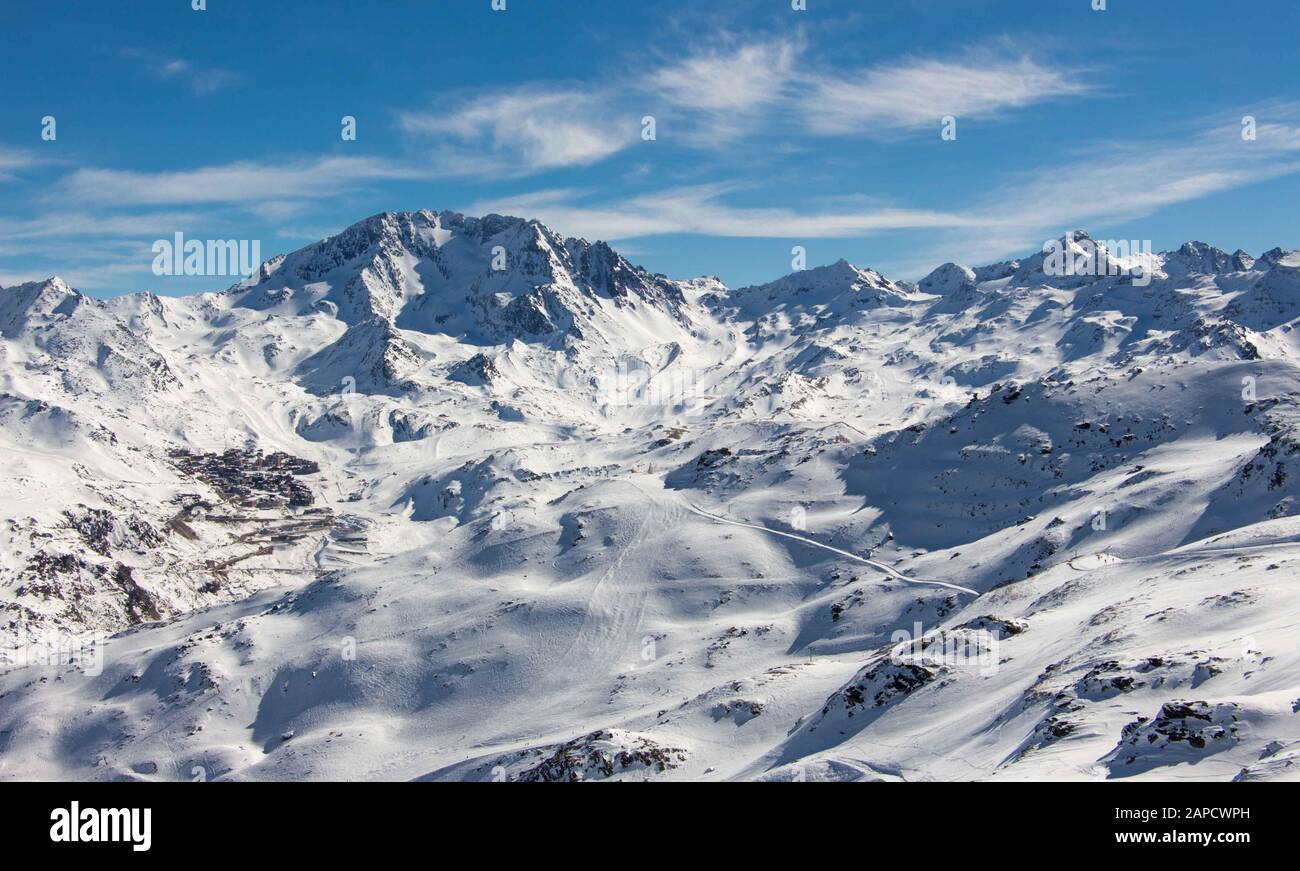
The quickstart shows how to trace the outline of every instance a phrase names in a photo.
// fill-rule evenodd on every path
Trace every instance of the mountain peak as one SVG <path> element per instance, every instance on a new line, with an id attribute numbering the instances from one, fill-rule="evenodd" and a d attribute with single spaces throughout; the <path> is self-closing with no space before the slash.
<path id="1" fill-rule="evenodd" d="M 49 278 L 10 286 L 3 291 L 12 298 L 19 297 L 29 300 L 28 305 L 35 304 L 39 299 L 56 304 L 66 298 L 79 298 L 83 296 L 79 291 L 69 285 L 59 275 L 54 275 Z"/>
<path id="2" fill-rule="evenodd" d="M 794 306 L 825 306 L 832 310 L 847 310 L 854 307 L 866 306 L 870 307 L 901 305 L 908 300 L 907 289 L 886 278 L 873 269 L 859 267 L 842 258 L 833 263 L 799 270 L 765 284 L 741 288 L 726 294 L 726 298 L 745 307 L 755 306 L 766 307 L 775 302 L 787 302 Z"/>
<path id="3" fill-rule="evenodd" d="M 34 281 L 8 287 L 0 295 L 0 335 L 12 336 L 23 329 L 31 320 L 69 314 L 88 299 L 56 275 L 44 280 Z"/>
<path id="4" fill-rule="evenodd" d="M 884 278 L 873 270 L 860 268 L 842 258 L 832 263 L 797 270 L 771 282 L 741 290 L 762 289 L 780 289 L 802 291 L 824 288 L 832 288 L 838 290 L 855 289 L 860 285 L 878 286 L 878 282 L 884 282 Z"/>
<path id="5" fill-rule="evenodd" d="M 1225 251 L 1207 243 L 1199 241 L 1189 241 L 1183 243 L 1177 250 L 1166 255 L 1164 261 L 1164 271 L 1168 274 L 1217 274 L 1232 269 L 1235 265 L 1234 257 Z"/>
<path id="6" fill-rule="evenodd" d="M 1256 267 L 1262 269 L 1270 269 L 1277 265 L 1285 259 L 1297 252 L 1289 251 L 1280 247 L 1276 247 L 1261 254 L 1256 261 Z"/>
<path id="7" fill-rule="evenodd" d="M 591 319 L 612 316 L 612 310 L 644 303 L 676 320 L 685 299 L 678 284 L 633 265 L 604 242 L 563 237 L 539 221 L 497 214 L 474 217 L 451 211 L 423 211 L 386 211 L 364 218 L 339 233 L 263 265 L 254 279 L 231 288 L 236 306 L 298 314 L 322 313 L 354 326 L 379 318 L 401 328 L 497 341 L 502 338 L 585 331 Z M 593 300 L 604 300 L 604 306 L 592 307 Z"/>
<path id="8" fill-rule="evenodd" d="M 918 286 L 923 293 L 946 296 L 961 290 L 974 288 L 977 283 L 976 272 L 969 267 L 951 262 L 947 262 L 938 267 L 920 281 Z"/>
<path id="9" fill-rule="evenodd" d="M 46 279 L 27 282 L 9 286 L 7 291 L 33 290 L 41 292 L 48 292 L 60 294 L 80 294 L 76 290 L 66 283 L 61 277 L 56 274 Z"/>

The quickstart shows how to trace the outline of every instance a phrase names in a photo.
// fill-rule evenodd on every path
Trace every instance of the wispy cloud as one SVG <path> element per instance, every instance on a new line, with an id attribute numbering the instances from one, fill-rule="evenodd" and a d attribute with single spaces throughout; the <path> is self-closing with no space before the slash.
<path id="1" fill-rule="evenodd" d="M 445 149 L 437 154 L 437 163 L 441 172 L 509 174 L 591 164 L 615 154 L 636 139 L 638 117 L 618 109 L 607 95 L 564 89 L 525 88 L 478 98 L 453 110 L 442 112 L 405 112 L 399 118 L 400 127 L 410 135 L 456 145 L 462 150 Z"/>
<path id="2" fill-rule="evenodd" d="M 105 243 L 97 254 L 75 261 L 87 271 L 112 266 L 113 244 L 158 238 L 208 218 L 310 226 L 334 221 L 318 207 L 340 193 L 376 187 L 383 182 L 465 176 L 498 180 L 597 164 L 623 154 L 627 159 L 600 189 L 567 187 L 578 173 L 537 183 L 543 190 L 473 202 L 465 210 L 533 216 L 568 234 L 616 241 L 671 234 L 758 238 L 852 238 L 888 231 L 927 231 L 909 242 L 906 261 L 878 264 L 911 275 L 947 258 L 981 263 L 1030 250 L 1065 229 L 1141 219 L 1169 206 L 1300 171 L 1299 106 L 1261 110 L 1257 141 L 1244 142 L 1236 122 L 1199 130 L 1186 128 L 1075 149 L 1069 157 L 1012 175 L 980 175 L 983 193 L 953 194 L 952 200 L 884 202 L 861 198 L 811 199 L 796 188 L 818 169 L 817 154 L 845 155 L 840 137 L 937 136 L 941 117 L 994 118 L 1037 105 L 1094 93 L 1079 70 L 1004 49 L 881 60 L 855 68 L 826 58 L 800 37 L 750 39 L 722 36 L 707 48 L 592 81 L 541 84 L 469 93 L 396 118 L 416 148 L 391 157 L 337 156 L 254 160 L 155 172 L 83 166 L 33 194 L 32 203 L 47 212 L 23 221 L 0 218 L 0 256 L 19 256 L 29 240 L 50 240 L 61 256 L 74 257 L 77 237 Z M 200 69 L 188 61 L 127 52 L 152 75 L 209 94 L 238 82 L 238 74 Z M 796 150 L 813 156 L 783 163 L 782 190 L 731 155 L 761 151 L 766 158 Z M 663 149 L 640 150 L 641 117 L 657 116 L 659 145 L 700 150 L 662 160 Z M 39 152 L 0 148 L 0 182 L 36 163 Z M 732 149 L 743 137 L 753 137 L 754 148 Z"/>
<path id="3" fill-rule="evenodd" d="M 152 239 L 171 238 L 174 233 L 191 227 L 211 225 L 212 215 L 169 210 L 132 214 L 99 214 L 83 211 L 52 211 L 22 220 L 0 218 L 0 260 L 14 259 L 23 264 L 21 272 L 8 263 L 2 266 L 8 270 L 0 282 L 4 286 L 45 279 L 56 273 L 79 289 L 123 289 L 130 286 L 129 278 L 139 282 L 148 277 L 152 256 Z"/>
<path id="4" fill-rule="evenodd" d="M 60 259 L 59 264 L 49 269 L 10 274 L 7 280 L 0 280 L 0 284 L 6 287 L 21 283 L 45 280 L 56 274 L 69 285 L 81 291 L 114 290 L 125 288 L 140 290 L 153 283 L 145 281 L 150 275 L 148 265 L 152 254 L 146 246 L 139 250 L 136 257 L 126 258 L 119 256 L 114 262 L 81 263 L 67 259 Z"/>
<path id="5" fill-rule="evenodd" d="M 83 211 L 66 212 L 60 211 L 38 215 L 24 220 L 0 219 L 0 242 L 63 238 L 68 239 L 83 239 L 103 237 L 137 237 L 149 235 L 167 235 L 203 217 L 196 213 L 171 211 L 136 214 L 95 214 Z"/>
<path id="6" fill-rule="evenodd" d="M 297 162 L 281 163 L 241 162 L 182 171 L 144 172 L 89 168 L 77 170 L 59 184 L 58 194 L 94 203 L 139 205 L 260 202 L 334 196 L 342 189 L 362 182 L 426 177 L 427 171 L 392 161 L 365 157 L 327 157 Z"/>
<path id="7" fill-rule="evenodd" d="M 1086 94 L 1090 87 L 1067 71 L 1046 66 L 1026 58 L 983 54 L 969 56 L 959 61 L 920 59 L 868 69 L 843 75 L 825 74 L 809 76 L 810 93 L 802 105 L 804 118 L 811 131 L 824 134 L 873 133 L 890 129 L 914 129 L 927 126 L 938 128 L 940 119 L 949 115 L 962 119 L 980 119 L 1049 100 Z"/>
<path id="8" fill-rule="evenodd" d="M 1168 207 L 1300 172 L 1300 104 L 1272 104 L 1262 111 L 1255 141 L 1242 140 L 1240 123 L 1205 124 L 1199 131 L 1191 127 L 1156 140 L 1114 142 L 1091 146 L 1067 160 L 1010 177 L 979 202 L 969 204 L 963 212 L 977 219 L 978 230 L 964 228 L 940 235 L 934 244 L 920 249 L 907 260 L 889 264 L 902 273 L 914 273 L 946 260 L 978 264 L 1038 249 L 1048 239 L 1074 228 L 1092 229 L 1147 218 Z"/>
<path id="9" fill-rule="evenodd" d="M 236 72 L 219 68 L 199 66 L 188 60 L 162 56 L 134 48 L 122 49 L 122 56 L 139 64 L 149 73 L 160 80 L 182 82 L 196 95 L 203 96 L 240 84 L 244 77 Z"/>
<path id="10" fill-rule="evenodd" d="M 569 235 L 615 240 L 676 233 L 733 237 L 816 238 L 847 238 L 887 229 L 948 228 L 971 226 L 977 219 L 947 212 L 880 206 L 802 210 L 786 208 L 745 208 L 729 204 L 725 197 L 732 190 L 726 185 L 703 185 L 667 189 L 610 203 L 592 202 L 586 192 L 564 189 L 547 190 L 514 197 L 477 202 L 468 209 L 477 214 L 494 212 L 534 217 Z"/>
<path id="11" fill-rule="evenodd" d="M 0 146 L 0 182 L 13 180 L 15 171 L 25 169 L 36 165 L 40 162 L 31 151 L 24 149 L 17 149 Z"/>
<path id="12" fill-rule="evenodd" d="M 933 230 L 936 242 L 910 257 L 880 264 L 904 275 L 921 274 L 946 259 L 978 264 L 1036 249 L 1043 241 L 1070 228 L 1137 220 L 1174 205 L 1300 171 L 1300 137 L 1294 124 L 1300 119 L 1300 106 L 1273 106 L 1268 113 L 1273 122 L 1259 124 L 1255 141 L 1243 141 L 1237 123 L 1186 131 L 1160 141 L 1115 142 L 1093 147 L 1068 161 L 1004 178 L 995 192 L 945 211 L 851 200 L 815 208 L 747 208 L 730 204 L 740 187 L 726 184 L 674 187 L 614 200 L 585 189 L 559 188 L 474 203 L 469 210 L 481 213 L 493 211 L 535 217 L 568 234 L 616 240 L 668 234 L 697 234 L 723 237 L 846 238 L 893 230 Z"/>
<path id="13" fill-rule="evenodd" d="M 932 125 L 936 130 L 945 114 L 978 119 L 1049 100 L 1088 93 L 1089 88 L 1075 73 L 1025 58 L 985 52 L 951 60 L 915 59 L 844 71 L 812 56 L 802 39 L 780 38 L 754 41 L 723 39 L 723 45 L 660 64 L 648 72 L 604 79 L 579 86 L 517 88 L 481 96 L 452 110 L 408 111 L 398 118 L 402 130 L 435 147 L 435 162 L 440 172 L 470 175 L 514 176 L 597 163 L 637 143 L 644 114 L 655 115 L 660 139 L 694 148 L 723 148 L 754 133 L 823 136 L 850 134 L 888 135 Z"/>
<path id="14" fill-rule="evenodd" d="M 713 145 L 725 143 L 751 132 L 766 115 L 790 103 L 798 84 L 793 70 L 803 48 L 794 40 L 775 40 L 740 45 L 726 50 L 716 49 L 690 56 L 679 62 L 664 65 L 632 85 L 633 89 L 644 91 L 647 104 L 663 107 L 669 118 L 680 117 L 686 122 L 681 128 L 693 145 Z"/>

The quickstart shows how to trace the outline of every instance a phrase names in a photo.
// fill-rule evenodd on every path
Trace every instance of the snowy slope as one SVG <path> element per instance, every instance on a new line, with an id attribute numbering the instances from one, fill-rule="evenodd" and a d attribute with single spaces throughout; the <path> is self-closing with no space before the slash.
<path id="1" fill-rule="evenodd" d="M 100 302 L 53 280 L 0 290 L 0 446 L 6 457 L 0 536 L 0 776 L 67 778 L 679 779 L 1296 778 L 1300 737 L 1298 433 L 1300 255 L 1275 249 L 1256 258 L 1194 242 L 1153 259 L 1152 279 L 1051 275 L 1042 254 L 980 268 L 946 263 L 914 286 L 841 261 L 755 287 L 731 290 L 712 277 L 679 282 L 638 269 L 605 244 L 565 238 L 532 220 L 425 212 L 381 214 L 283 258 L 228 291 L 172 300 L 141 293 Z"/>

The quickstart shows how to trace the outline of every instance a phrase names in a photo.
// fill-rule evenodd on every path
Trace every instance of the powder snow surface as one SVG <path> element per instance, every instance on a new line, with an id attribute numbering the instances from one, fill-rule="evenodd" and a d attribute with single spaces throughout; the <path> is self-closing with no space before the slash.
<path id="1" fill-rule="evenodd" d="M 948 264 L 915 286 L 842 261 L 748 289 L 646 274 L 603 244 L 563 238 L 533 221 L 420 212 L 382 214 L 264 267 L 226 293 L 92 300 L 55 279 L 0 291 L 0 778 L 573 780 L 1294 779 L 1300 774 L 1300 442 L 1297 254 L 1230 255 L 1197 242 L 1158 257 L 1152 282 L 1045 274 L 1043 256 L 977 268 Z M 55 656 L 77 637 L 79 660 Z"/>

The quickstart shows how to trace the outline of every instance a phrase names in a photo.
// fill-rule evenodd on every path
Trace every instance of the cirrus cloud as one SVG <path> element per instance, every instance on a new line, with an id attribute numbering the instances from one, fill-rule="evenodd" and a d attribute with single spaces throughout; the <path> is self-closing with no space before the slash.
<path id="1" fill-rule="evenodd" d="M 803 115 L 811 131 L 823 134 L 873 133 L 885 129 L 909 130 L 927 126 L 937 127 L 940 119 L 949 115 L 961 118 L 986 118 L 1013 109 L 1060 98 L 1085 95 L 1091 88 L 1067 71 L 1042 65 L 1025 57 L 971 56 L 961 61 L 914 59 L 900 64 L 877 67 L 842 76 L 812 77 Z"/>
<path id="2" fill-rule="evenodd" d="M 938 126 L 945 115 L 983 119 L 1038 103 L 1087 94 L 1091 89 L 1076 72 L 1015 55 L 973 52 L 956 59 L 908 59 L 845 71 L 811 55 L 802 39 L 780 38 L 755 41 L 723 40 L 725 47 L 696 52 L 643 73 L 574 85 L 533 85 L 482 94 L 453 108 L 403 112 L 398 119 L 402 131 L 433 147 L 432 158 L 440 173 L 511 177 L 597 163 L 626 150 L 640 139 L 642 117 L 649 114 L 664 122 L 658 133 L 669 141 L 689 147 L 723 149 L 746 135 L 773 134 L 819 137 L 855 134 L 882 136 L 910 132 L 926 125 Z"/>
<path id="3" fill-rule="evenodd" d="M 609 96 L 567 89 L 551 90 L 524 88 L 479 98 L 453 110 L 440 112 L 405 112 L 399 116 L 399 125 L 404 132 L 423 138 L 452 142 L 470 151 L 458 153 L 447 149 L 440 155 L 442 168 L 457 173 L 513 173 L 512 167 L 532 171 L 590 164 L 604 159 L 623 149 L 636 139 L 637 118 L 613 107 Z"/>
<path id="4" fill-rule="evenodd" d="M 427 170 L 383 159 L 364 157 L 327 157 L 310 160 L 276 163 L 240 162 L 179 171 L 146 172 L 88 168 L 76 170 L 58 185 L 58 193 L 93 203 L 158 204 L 255 202 L 325 197 L 335 194 L 342 188 L 364 182 L 427 177 Z"/>

